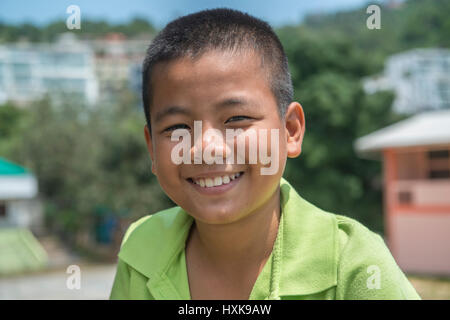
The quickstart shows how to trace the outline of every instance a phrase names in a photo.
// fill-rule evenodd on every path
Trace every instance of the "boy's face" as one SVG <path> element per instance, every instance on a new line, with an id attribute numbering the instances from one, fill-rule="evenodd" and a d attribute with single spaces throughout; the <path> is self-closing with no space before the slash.
<path id="1" fill-rule="evenodd" d="M 283 172 L 287 156 L 296 156 L 300 154 L 304 128 L 303 112 L 299 103 L 291 103 L 285 120 L 280 118 L 275 98 L 270 88 L 258 55 L 251 52 L 237 54 L 215 51 L 208 51 L 195 61 L 187 57 L 156 65 L 153 71 L 153 97 L 150 110 L 151 124 L 151 134 L 146 126 L 146 140 L 152 160 L 152 172 L 156 175 L 161 186 L 171 199 L 196 219 L 205 223 L 213 224 L 230 223 L 238 220 L 275 201 L 278 197 L 279 182 Z M 246 153 L 245 164 L 230 163 L 218 164 L 187 164 L 175 164 L 172 160 L 172 150 L 180 141 L 171 141 L 171 135 L 175 129 L 187 129 L 194 138 L 194 121 L 201 121 L 203 133 L 210 128 L 218 129 L 226 137 L 226 129 L 254 130 L 260 136 L 260 129 L 277 129 L 279 133 L 277 141 L 271 141 L 271 134 L 267 135 L 267 149 L 269 155 L 276 147 L 278 151 L 278 165 L 274 174 L 262 175 L 261 168 L 271 166 L 261 164 L 258 157 L 258 164 L 248 164 L 249 140 L 245 144 Z M 209 137 L 204 135 L 200 143 L 204 151 L 213 142 L 215 148 L 222 148 L 224 157 L 230 151 L 225 143 L 219 145 Z M 211 181 L 222 182 L 220 186 L 206 187 Z M 194 155 L 196 146 L 192 138 L 190 152 Z"/>

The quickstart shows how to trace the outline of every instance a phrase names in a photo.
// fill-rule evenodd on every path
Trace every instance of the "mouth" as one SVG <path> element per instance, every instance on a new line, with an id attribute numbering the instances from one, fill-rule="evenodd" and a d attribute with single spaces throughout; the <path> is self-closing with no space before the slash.
<path id="1" fill-rule="evenodd" d="M 244 174 L 242 170 L 241 172 L 229 173 L 222 173 L 215 175 L 210 175 L 203 177 L 193 177 L 186 179 L 187 181 L 195 187 L 195 189 L 202 193 L 211 194 L 216 194 L 228 191 L 230 189 L 237 184 Z"/>
<path id="2" fill-rule="evenodd" d="M 236 172 L 238 173 L 225 174 L 207 177 L 193 178 L 188 178 L 187 180 L 191 183 L 195 184 L 201 187 L 202 188 L 209 188 L 216 187 L 229 184 L 233 181 L 240 178 L 244 173 L 245 172 Z"/>

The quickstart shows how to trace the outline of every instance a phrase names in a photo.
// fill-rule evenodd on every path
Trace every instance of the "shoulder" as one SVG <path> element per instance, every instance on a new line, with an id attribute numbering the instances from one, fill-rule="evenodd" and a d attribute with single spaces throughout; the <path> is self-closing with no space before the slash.
<path id="1" fill-rule="evenodd" d="M 185 212 L 178 207 L 174 207 L 141 218 L 131 224 L 124 235 L 118 255 L 118 266 L 113 288 L 112 298 L 116 298 L 125 297 L 137 299 L 151 299 L 152 297 L 147 287 L 147 283 L 149 279 L 157 279 L 175 254 L 182 246 L 182 240 L 181 236 L 189 229 L 190 218 Z"/>
<path id="2" fill-rule="evenodd" d="M 119 259 L 148 278 L 151 275 L 159 274 L 164 269 L 174 256 L 184 246 L 184 238 L 189 231 L 192 219 L 186 212 L 178 207 L 174 207 L 148 216 L 143 217 L 130 225 L 123 239 L 118 255 Z"/>
<path id="3" fill-rule="evenodd" d="M 340 215 L 335 215 L 337 221 L 339 249 L 337 297 L 345 299 L 420 299 L 415 290 L 397 264 L 386 244 L 381 236 L 370 230 L 362 224 L 354 219 Z"/>
<path id="4" fill-rule="evenodd" d="M 168 209 L 160 211 L 159 212 L 147 215 L 137 220 L 130 225 L 124 235 L 122 242 L 122 247 L 130 238 L 134 238 L 138 234 L 145 234 L 151 237 L 155 233 L 145 232 L 153 229 L 158 230 L 158 234 L 168 230 L 172 227 L 176 219 L 180 214 L 180 207 L 173 207 Z"/>
<path id="5" fill-rule="evenodd" d="M 371 253 L 385 253 L 386 246 L 382 237 L 378 234 L 370 230 L 361 223 L 356 220 L 349 217 L 337 214 L 334 214 L 337 223 L 339 244 L 341 249 L 341 253 L 347 252 L 350 253 L 356 253 L 355 250 L 363 250 L 364 253 L 368 249 L 383 249 L 384 252 L 375 251 Z"/>
<path id="6" fill-rule="evenodd" d="M 394 259 L 383 238 L 378 234 L 370 230 L 360 222 L 348 217 L 340 215 L 335 215 L 337 221 L 339 249 L 339 265 L 341 269 L 360 267 L 368 267 L 372 266 L 377 267 L 387 267 L 391 270 L 398 267 Z"/>

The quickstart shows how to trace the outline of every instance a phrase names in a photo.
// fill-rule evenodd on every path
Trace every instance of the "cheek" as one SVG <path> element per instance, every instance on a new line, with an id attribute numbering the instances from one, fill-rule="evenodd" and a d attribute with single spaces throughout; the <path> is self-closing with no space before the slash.
<path id="1" fill-rule="evenodd" d="M 283 134 L 279 128 L 252 128 L 244 131 L 242 134 L 238 135 L 234 138 L 234 157 L 238 164 L 244 162 L 245 164 L 266 165 L 261 156 L 267 161 L 268 158 L 278 157 L 286 147 Z M 228 149 L 230 149 L 232 145 L 228 139 L 227 142 Z"/>
<path id="2" fill-rule="evenodd" d="M 258 144 L 260 161 L 258 164 L 266 169 L 261 169 L 263 175 L 277 175 L 283 170 L 284 162 L 283 160 L 286 156 L 286 143 L 283 130 L 279 128 L 272 128 L 265 131 L 260 132 L 259 137 L 259 146 Z"/>
<path id="3" fill-rule="evenodd" d="M 279 157 L 282 159 L 287 157 L 287 146 L 286 135 L 284 131 L 282 130 L 280 130 L 280 132 L 278 142 Z"/>
<path id="4" fill-rule="evenodd" d="M 177 165 L 171 161 L 171 156 L 172 150 L 176 143 L 169 141 L 161 141 L 162 139 L 155 142 L 153 151 L 154 159 L 154 165 L 157 173 L 161 174 L 166 173 L 175 172 L 174 169 Z"/>

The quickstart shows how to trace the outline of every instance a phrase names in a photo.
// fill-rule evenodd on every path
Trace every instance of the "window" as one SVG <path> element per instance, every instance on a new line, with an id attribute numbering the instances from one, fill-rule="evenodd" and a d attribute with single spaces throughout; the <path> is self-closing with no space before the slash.
<path id="1" fill-rule="evenodd" d="M 446 149 L 442 149 L 440 150 L 433 150 L 428 152 L 429 171 L 428 175 L 430 179 L 450 179 L 450 150 Z"/>
<path id="2" fill-rule="evenodd" d="M 449 157 L 450 151 L 448 150 L 436 150 L 434 151 L 429 151 L 428 156 L 429 154 L 429 159 L 448 159 Z"/>
<path id="3" fill-rule="evenodd" d="M 441 101 L 444 105 L 446 105 L 450 104 L 450 81 L 442 79 L 439 82 L 438 80 L 437 87 L 438 95 Z"/>
<path id="4" fill-rule="evenodd" d="M 0 219 L 6 218 L 6 207 L 5 203 L 0 202 Z"/>
<path id="5" fill-rule="evenodd" d="M 411 192 L 407 191 L 400 191 L 398 194 L 398 202 L 401 204 L 411 204 L 412 202 L 412 197 Z"/>
<path id="6" fill-rule="evenodd" d="M 430 179 L 437 179 L 446 178 L 450 178 L 450 170 L 430 170 L 430 176 L 429 174 Z"/>
<path id="7" fill-rule="evenodd" d="M 26 63 L 13 63 L 12 66 L 12 70 L 15 77 L 30 77 L 31 75 L 31 71 L 30 64 Z"/>

